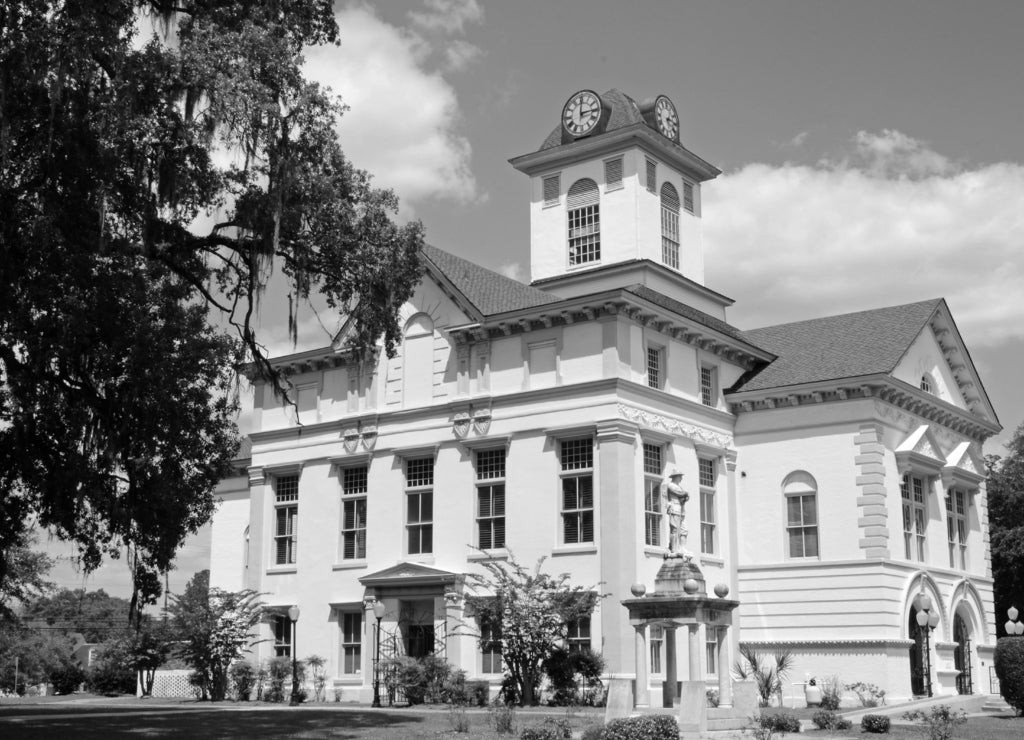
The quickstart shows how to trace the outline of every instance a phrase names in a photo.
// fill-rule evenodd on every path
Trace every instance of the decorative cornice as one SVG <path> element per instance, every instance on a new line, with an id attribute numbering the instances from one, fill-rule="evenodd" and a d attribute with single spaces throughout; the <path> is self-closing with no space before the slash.
<path id="1" fill-rule="evenodd" d="M 914 644 L 914 640 L 902 639 L 874 638 L 860 638 L 834 639 L 784 639 L 762 640 L 741 640 L 740 645 L 745 647 L 764 648 L 784 647 L 793 649 L 804 648 L 842 648 L 875 647 L 881 648 L 894 647 L 908 647 Z"/>
<path id="2" fill-rule="evenodd" d="M 697 443 L 702 443 L 723 450 L 732 449 L 734 444 L 732 436 L 701 427 L 677 418 L 669 417 L 625 404 L 619 403 L 618 412 L 621 417 L 635 423 L 640 427 L 650 427 L 663 430 L 678 437 L 683 437 Z"/>

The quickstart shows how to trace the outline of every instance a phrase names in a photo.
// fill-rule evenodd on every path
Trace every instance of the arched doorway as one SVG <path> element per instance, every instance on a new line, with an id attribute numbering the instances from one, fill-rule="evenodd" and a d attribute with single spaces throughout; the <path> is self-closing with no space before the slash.
<path id="1" fill-rule="evenodd" d="M 956 645 L 954 653 L 954 666 L 959 672 L 956 679 L 957 693 L 963 695 L 973 693 L 971 650 L 971 633 L 966 620 L 959 613 L 954 616 L 954 641 Z"/>
<path id="2" fill-rule="evenodd" d="M 917 696 L 923 696 L 927 695 L 926 676 L 926 627 L 919 626 L 917 620 L 918 609 L 912 605 L 910 609 L 908 628 L 908 635 L 912 643 L 909 650 L 910 668 L 912 695 Z"/>

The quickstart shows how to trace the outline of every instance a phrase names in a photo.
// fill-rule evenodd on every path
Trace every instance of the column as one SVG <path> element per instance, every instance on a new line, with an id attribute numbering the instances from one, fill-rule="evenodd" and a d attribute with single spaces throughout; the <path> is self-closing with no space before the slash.
<path id="1" fill-rule="evenodd" d="M 730 657 L 729 641 L 730 637 L 728 627 L 720 627 L 718 631 L 717 659 L 719 690 L 719 707 L 732 707 L 733 703 L 732 698 L 730 667 L 731 666 Z"/>
<path id="2" fill-rule="evenodd" d="M 665 681 L 663 687 L 663 707 L 673 707 L 677 696 L 677 661 L 676 638 L 676 626 L 665 626 L 665 648 L 666 652 Z"/>
<path id="3" fill-rule="evenodd" d="M 464 644 L 467 638 L 461 634 L 458 628 L 464 623 L 464 603 L 462 594 L 455 591 L 449 591 L 444 594 L 445 609 L 446 655 L 446 661 L 457 668 L 465 669 L 470 674 L 475 673 L 475 665 L 464 665 Z M 469 651 L 469 655 L 474 655 L 473 651 Z"/>
<path id="4" fill-rule="evenodd" d="M 373 684 L 376 652 L 376 618 L 374 612 L 374 607 L 377 602 L 376 598 L 372 596 L 365 596 L 363 601 L 364 609 L 364 629 L 361 650 L 361 659 L 363 682 L 364 687 L 372 689 Z M 339 623 L 339 631 L 341 626 Z"/>
<path id="5" fill-rule="evenodd" d="M 689 672 L 688 679 L 691 681 L 698 681 L 703 680 L 701 669 L 699 625 L 692 624 L 688 626 L 688 666 Z"/>
<path id="6" fill-rule="evenodd" d="M 634 625 L 635 633 L 635 672 L 634 707 L 639 708 L 649 708 L 648 667 L 646 634 L 647 624 Z"/>

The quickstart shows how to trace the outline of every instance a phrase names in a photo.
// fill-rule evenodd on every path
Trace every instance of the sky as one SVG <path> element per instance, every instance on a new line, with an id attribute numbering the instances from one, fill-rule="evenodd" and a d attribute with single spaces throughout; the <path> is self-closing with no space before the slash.
<path id="1" fill-rule="evenodd" d="M 666 94 L 679 110 L 681 144 L 723 171 L 702 189 L 706 285 L 736 300 L 726 318 L 742 329 L 940 297 L 946 299 L 1005 431 L 986 443 L 986 452 L 998 454 L 1024 416 L 1024 386 L 1017 381 L 1024 357 L 1024 157 L 1024 44 L 1024 3 L 1014 0 L 856 0 L 633 0 L 627 3 L 601 0 L 393 0 L 379 3 L 337 2 L 341 46 L 309 50 L 306 74 L 332 88 L 349 108 L 337 125 L 346 156 L 401 198 L 400 219 L 421 219 L 430 244 L 528 282 L 529 180 L 507 163 L 510 158 L 535 151 L 558 122 L 564 102 L 579 89 L 618 89 L 638 100 Z M 276 353 L 295 351 L 284 331 L 288 303 L 279 289 L 262 301 L 267 343 Z M 326 345 L 339 320 L 307 307 L 301 321 L 301 348 Z M 209 532 L 189 542 L 170 581 L 172 592 L 209 559 Z M 117 564 L 89 577 L 86 587 L 125 591 L 125 565 Z M 56 573 L 61 585 L 82 585 L 65 561 Z"/>

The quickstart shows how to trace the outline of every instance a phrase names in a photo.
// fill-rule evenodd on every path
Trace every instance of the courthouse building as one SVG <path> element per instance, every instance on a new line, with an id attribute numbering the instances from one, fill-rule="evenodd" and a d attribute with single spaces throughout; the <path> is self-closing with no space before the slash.
<path id="1" fill-rule="evenodd" d="M 839 674 L 844 682 L 875 682 L 895 700 L 925 693 L 987 693 L 995 634 L 982 443 L 1001 428 L 948 307 L 942 298 L 759 329 L 740 329 L 726 320 L 731 300 L 704 283 L 701 187 L 720 171 L 681 144 L 675 107 L 665 95 L 642 103 L 615 90 L 578 92 L 567 101 L 559 123 L 536 151 L 510 160 L 530 181 L 530 285 L 519 283 L 435 247 L 423 248 L 424 276 L 400 316 L 405 335 L 396 357 L 359 362 L 345 348 L 346 330 L 328 347 L 273 359 L 294 384 L 296 407 L 282 405 L 267 386 L 258 384 L 247 474 L 223 483 L 213 526 L 211 585 L 261 591 L 269 608 L 255 657 L 292 654 L 287 608 L 298 605 L 297 654 L 327 657 L 328 691 L 345 700 L 371 700 L 377 603 L 385 655 L 438 653 L 473 677 L 501 683 L 501 654 L 456 627 L 475 623 L 466 607 L 467 579 L 485 558 L 508 558 L 571 574 L 574 583 L 608 593 L 589 618 L 569 624 L 569 641 L 602 652 L 610 676 L 634 677 L 637 639 L 624 606 L 634 583 L 651 587 L 669 545 L 663 485 L 670 470 L 683 472 L 689 548 L 710 589 L 723 583 L 738 603 L 731 630 L 701 628 L 700 665 L 711 687 L 724 670 L 718 640 L 762 649 L 789 648 L 797 658 L 792 680 Z M 643 634 L 649 696 L 659 704 L 669 630 L 653 625 Z M 927 606 L 934 632 L 918 626 L 918 611 Z M 676 650 L 684 666 L 693 643 L 680 638 Z"/>

